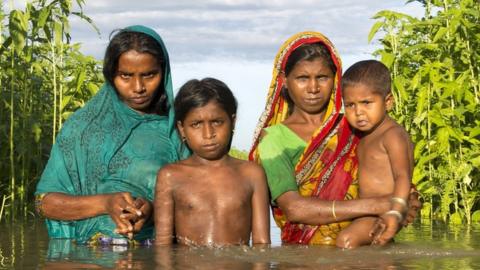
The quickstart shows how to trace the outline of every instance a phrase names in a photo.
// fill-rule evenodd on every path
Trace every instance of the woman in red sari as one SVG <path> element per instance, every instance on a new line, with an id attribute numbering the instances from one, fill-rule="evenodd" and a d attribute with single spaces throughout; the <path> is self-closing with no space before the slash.
<path id="1" fill-rule="evenodd" d="M 303 32 L 295 35 L 286 41 L 282 46 L 276 57 L 266 106 L 257 126 L 254 137 L 254 143 L 249 155 L 250 160 L 255 160 L 263 166 L 267 176 L 275 221 L 282 231 L 282 243 L 319 244 L 335 245 L 336 236 L 341 229 L 347 226 L 352 219 L 369 215 L 380 215 L 390 209 L 390 201 L 388 197 L 382 198 L 357 199 L 357 186 L 356 179 L 357 161 L 355 150 L 358 139 L 352 132 L 341 112 L 342 103 L 340 87 L 341 73 L 341 62 L 337 52 L 330 41 L 320 33 L 312 32 Z M 416 214 L 416 209 L 419 205 L 418 197 L 414 196 L 407 222 L 411 222 Z"/>

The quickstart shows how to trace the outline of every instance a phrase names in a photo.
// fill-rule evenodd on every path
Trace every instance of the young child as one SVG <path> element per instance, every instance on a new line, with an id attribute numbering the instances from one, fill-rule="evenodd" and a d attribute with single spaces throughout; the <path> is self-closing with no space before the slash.
<path id="1" fill-rule="evenodd" d="M 361 137 L 357 150 L 359 163 L 358 176 L 360 191 L 358 195 L 362 198 L 381 196 L 392 196 L 391 209 L 380 217 L 367 217 L 355 219 L 350 226 L 343 230 L 337 237 L 337 246 L 344 248 L 351 248 L 372 243 L 382 245 L 392 239 L 400 228 L 400 224 L 406 212 L 413 167 L 413 145 L 405 129 L 388 116 L 387 111 L 391 109 L 393 102 L 390 86 L 391 82 L 388 68 L 380 62 L 375 60 L 359 61 L 349 68 L 345 73 L 342 80 L 342 87 L 346 118 L 350 124 Z"/>
<path id="2" fill-rule="evenodd" d="M 248 244 L 252 234 L 252 244 L 270 243 L 268 190 L 263 169 L 255 163 L 237 159 L 228 155 L 235 123 L 237 103 L 230 89 L 221 81 L 211 78 L 200 80 L 191 80 L 181 87 L 175 99 L 175 112 L 177 127 L 183 140 L 194 153 L 187 159 L 165 166 L 158 172 L 154 204 L 156 239 L 157 244 L 170 244 L 175 241 L 181 244 L 218 246 L 234 244 Z"/>

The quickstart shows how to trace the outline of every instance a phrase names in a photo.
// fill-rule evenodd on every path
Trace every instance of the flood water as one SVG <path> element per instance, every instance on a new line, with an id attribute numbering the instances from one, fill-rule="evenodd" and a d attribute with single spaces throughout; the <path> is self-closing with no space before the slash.
<path id="1" fill-rule="evenodd" d="M 272 227 L 272 247 L 243 247 L 239 246 L 220 248 L 168 247 L 143 247 L 127 248 L 116 246 L 106 248 L 79 246 L 65 240 L 49 240 L 42 220 L 34 220 L 9 224 L 4 223 L 0 224 L 0 269 L 256 269 L 409 269 L 480 269 L 480 225 L 450 228 L 442 224 L 415 224 L 403 230 L 396 238 L 396 242 L 386 247 L 364 247 L 354 250 L 342 250 L 332 247 L 313 246 L 313 247 L 293 245 L 281 246 L 277 229 Z"/>

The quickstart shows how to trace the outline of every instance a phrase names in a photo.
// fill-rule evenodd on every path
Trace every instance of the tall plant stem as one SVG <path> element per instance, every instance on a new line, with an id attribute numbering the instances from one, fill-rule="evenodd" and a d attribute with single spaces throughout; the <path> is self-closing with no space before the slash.
<path id="1" fill-rule="evenodd" d="M 56 143 L 55 142 L 56 134 L 57 126 L 56 128 L 57 116 L 57 102 L 58 104 L 56 77 L 56 59 L 55 44 L 53 40 L 51 44 L 52 61 L 52 65 L 53 79 L 52 77 L 54 99 L 53 104 L 53 115 L 52 120 L 53 118 L 52 129 L 52 144 Z"/>
<path id="2" fill-rule="evenodd" d="M 14 114 L 14 96 L 15 88 L 14 79 L 12 76 L 10 83 L 10 126 L 9 139 L 10 157 L 9 155 L 10 161 L 10 195 L 12 203 L 11 204 L 11 214 L 15 213 L 14 212 L 15 192 L 15 171 L 14 138 L 14 121 L 15 123 Z M 11 67 L 13 71 L 15 67 L 15 50 L 12 46 Z"/>

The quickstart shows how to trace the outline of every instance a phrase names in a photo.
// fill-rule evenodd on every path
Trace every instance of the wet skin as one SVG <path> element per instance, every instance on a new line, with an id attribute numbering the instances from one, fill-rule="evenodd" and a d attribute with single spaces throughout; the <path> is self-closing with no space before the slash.
<path id="1" fill-rule="evenodd" d="M 186 140 L 193 153 L 190 158 L 164 167 L 158 172 L 154 205 L 155 211 L 156 245 L 171 244 L 175 238 L 179 243 L 189 245 L 213 245 L 248 244 L 252 235 L 252 244 L 270 243 L 268 193 L 265 176 L 261 167 L 257 164 L 233 158 L 227 155 L 233 124 L 226 112 L 215 102 L 211 102 L 203 107 L 192 109 L 183 121 L 177 124 L 181 134 Z"/>
<path id="2" fill-rule="evenodd" d="M 387 110 L 391 108 L 393 100 L 391 94 L 384 96 L 371 90 L 366 84 L 355 84 L 344 89 L 345 115 L 348 121 L 362 136 L 357 149 L 357 153 L 359 162 L 358 175 L 360 191 L 359 198 L 371 198 L 393 194 L 394 197 L 399 197 L 407 201 L 410 193 L 410 186 L 413 168 L 413 145 L 406 130 L 387 115 Z M 357 219 L 346 229 L 341 232 L 337 239 L 337 246 L 351 248 L 361 245 L 369 244 L 373 241 L 383 244 L 393 238 L 401 226 L 396 216 L 392 215 L 381 215 L 383 229 L 376 229 L 378 218 L 369 217 Z M 395 203 L 390 207 L 403 213 L 407 210 L 402 206 Z"/>

